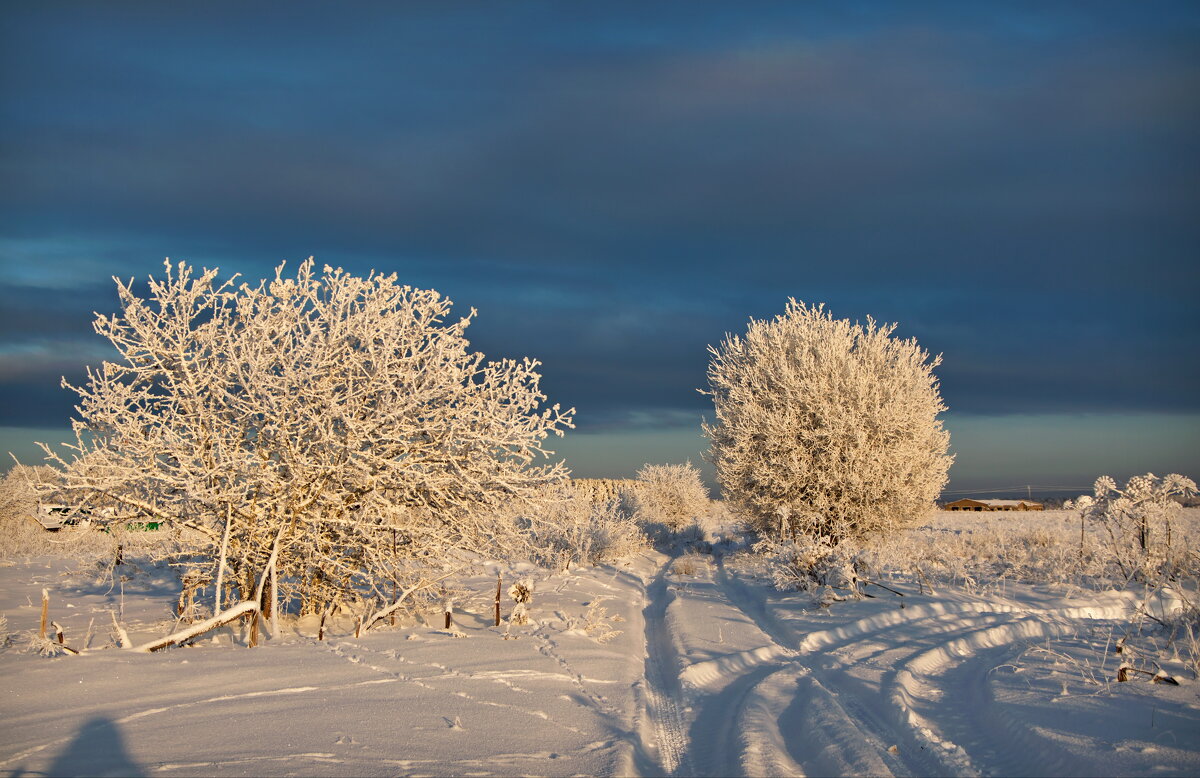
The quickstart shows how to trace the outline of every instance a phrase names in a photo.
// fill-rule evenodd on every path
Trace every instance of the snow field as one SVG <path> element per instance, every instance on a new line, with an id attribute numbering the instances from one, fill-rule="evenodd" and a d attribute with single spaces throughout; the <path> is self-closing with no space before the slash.
<path id="1" fill-rule="evenodd" d="M 623 564 L 552 573 L 527 566 L 504 571 L 506 585 L 524 575 L 536 579 L 528 627 L 492 627 L 493 567 L 460 583 L 476 596 L 455 610 L 459 636 L 440 628 L 437 614 L 355 638 L 348 620 L 335 624 L 327 641 L 316 642 L 314 621 L 291 622 L 261 648 L 248 650 L 234 628 L 221 630 L 217 641 L 145 656 L 98 649 L 83 657 L 41 658 L 14 645 L 0 652 L 0 677 L 6 704 L 0 713 L 0 771 L 13 774 L 454 775 L 1194 775 L 1200 772 L 1200 688 L 1179 645 L 1129 631 L 1140 606 L 1163 616 L 1180 603 L 1167 592 L 1097 589 L 1039 572 L 1036 549 L 1068 557 L 1070 519 L 1051 514 L 941 515 L 897 540 L 896 563 L 878 574 L 904 597 L 871 587 L 876 597 L 816 608 L 811 594 L 773 591 L 763 562 L 719 542 L 714 553 L 648 552 Z M 135 642 L 170 630 L 177 583 L 152 567 L 113 588 L 44 558 L 0 567 L 0 607 L 13 634 L 37 628 L 42 587 L 51 590 L 51 617 L 65 627 L 68 643 L 81 647 L 91 619 L 94 650 L 108 642 L 109 610 L 120 610 Z M 1180 685 L 1114 680 L 1120 663 L 1163 667 Z M 960 567 L 935 568 L 938 555 L 969 550 Z M 934 593 L 911 573 L 913 559 L 924 560 Z M 997 538 L 1015 559 L 999 563 L 987 548 Z M 1118 656 L 1114 646 L 1129 632 L 1127 650 Z"/>
<path id="2" fill-rule="evenodd" d="M 338 624 L 324 642 L 314 640 L 315 623 L 289 628 L 260 648 L 247 650 L 232 629 L 223 631 L 218 648 L 208 643 L 144 656 L 106 649 L 81 657 L 40 658 L 10 648 L 0 654 L 5 704 L 0 714 L 0 770 L 5 773 L 231 775 L 562 774 L 614 774 L 631 761 L 633 696 L 644 665 L 638 578 L 611 568 L 584 576 L 562 575 L 537 581 L 531 613 L 535 623 L 511 629 L 510 640 L 490 622 L 490 607 L 455 613 L 463 639 L 434 627 L 411 624 L 354 638 L 350 623 Z M 0 603 L 13 631 L 37 629 L 41 585 L 51 585 L 51 615 L 66 628 L 68 643 L 82 639 L 88 620 L 118 606 L 119 593 L 105 591 L 54 564 L 0 568 Z M 133 640 L 161 632 L 171 598 L 159 589 L 126 587 L 124 612 Z M 589 602 L 600 596 L 614 597 L 604 604 L 627 621 L 614 625 L 627 631 L 600 644 L 577 625 Z M 466 582 L 470 588 L 495 591 L 493 575 Z M 107 626 L 100 626 L 93 647 L 107 641 Z"/>

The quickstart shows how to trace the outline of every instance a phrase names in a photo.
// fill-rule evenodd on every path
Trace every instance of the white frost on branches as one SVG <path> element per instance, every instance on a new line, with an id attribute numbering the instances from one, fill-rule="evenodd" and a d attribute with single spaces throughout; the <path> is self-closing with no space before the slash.
<path id="1" fill-rule="evenodd" d="M 869 317 L 866 326 L 832 318 L 823 305 L 811 307 L 792 299 L 783 314 L 772 320 L 751 320 L 745 337 L 730 335 L 717 347 L 710 347 L 709 388 L 715 404 L 716 422 L 705 427 L 723 496 L 761 532 L 778 538 L 823 537 L 834 543 L 897 528 L 927 513 L 946 481 L 951 459 L 947 454 L 949 435 L 937 417 L 945 409 L 933 370 L 940 363 L 914 341 L 892 338 L 896 325 L 879 325 Z"/>
<path id="2" fill-rule="evenodd" d="M 1099 523 L 1108 534 L 1110 555 L 1125 577 L 1151 582 L 1163 575 L 1171 575 L 1175 567 L 1187 564 L 1187 550 L 1183 542 L 1185 537 L 1173 537 L 1172 519 L 1181 507 L 1176 498 L 1187 497 L 1196 493 L 1196 482 L 1179 474 L 1170 474 L 1162 478 L 1149 473 L 1130 479 L 1122 490 L 1110 476 L 1102 476 L 1094 483 L 1094 496 L 1081 496 L 1076 505 L 1084 519 Z"/>
<path id="3" fill-rule="evenodd" d="M 700 471 L 689 462 L 685 464 L 644 465 L 637 473 L 637 487 L 630 495 L 635 508 L 635 517 L 644 524 L 660 523 L 672 530 L 679 530 L 705 517 L 709 509 L 709 498 L 708 491 L 701 481 Z"/>
<path id="4" fill-rule="evenodd" d="M 186 548 L 205 559 L 216 586 L 216 612 L 236 602 L 255 602 L 269 616 L 278 590 L 298 598 L 305 613 L 358 600 L 384 607 L 402 588 L 407 595 L 438 582 L 458 549 L 497 551 L 498 538 L 511 531 L 495 508 L 535 496 L 567 474 L 562 462 L 550 463 L 544 440 L 572 426 L 573 411 L 544 406 L 534 359 L 490 361 L 470 350 L 464 333 L 475 314 L 450 319 L 451 301 L 436 292 L 398 285 L 394 274 L 357 277 L 327 266 L 318 275 L 310 258 L 290 277 L 277 267 L 274 280 L 250 284 L 218 281 L 217 272 L 167 262 L 165 279 L 149 281 L 149 300 L 136 296 L 131 283 L 117 281 L 122 313 L 96 318 L 95 330 L 114 345 L 121 359 L 90 370 L 79 395 L 70 462 L 43 445 L 47 458 L 64 472 L 56 489 L 77 504 L 110 506 L 115 522 L 135 518 L 167 521 Z"/>

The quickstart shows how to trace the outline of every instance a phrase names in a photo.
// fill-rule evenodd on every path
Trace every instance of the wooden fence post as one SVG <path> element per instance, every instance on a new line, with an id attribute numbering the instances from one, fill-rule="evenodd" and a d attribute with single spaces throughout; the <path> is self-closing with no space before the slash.
<path id="1" fill-rule="evenodd" d="M 501 622 L 501 596 L 502 584 L 501 573 L 497 570 L 497 587 L 495 596 L 494 613 L 494 625 L 499 626 Z"/>
<path id="2" fill-rule="evenodd" d="M 43 588 L 42 593 L 42 602 L 40 628 L 40 637 L 44 639 L 46 637 L 46 633 L 48 621 L 48 615 L 49 597 L 47 588 Z"/>

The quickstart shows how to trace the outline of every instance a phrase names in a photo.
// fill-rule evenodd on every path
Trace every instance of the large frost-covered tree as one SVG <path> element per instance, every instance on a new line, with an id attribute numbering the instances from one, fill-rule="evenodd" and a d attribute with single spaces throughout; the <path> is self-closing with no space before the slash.
<path id="1" fill-rule="evenodd" d="M 782 539 L 801 535 L 826 538 L 835 543 L 901 526 L 928 511 L 945 483 L 951 459 L 947 454 L 949 436 L 937 416 L 945 410 L 933 372 L 941 357 L 932 358 L 913 341 L 894 338 L 895 325 L 861 324 L 832 318 L 823 305 L 809 306 L 792 299 L 783 314 L 772 320 L 751 320 L 744 338 L 729 334 L 719 347 L 710 347 L 709 390 L 715 404 L 715 424 L 704 426 L 723 496 L 764 534 Z"/>
<path id="2" fill-rule="evenodd" d="M 161 519 L 190 537 L 216 589 L 215 612 L 239 603 L 269 614 L 279 588 L 313 611 L 352 597 L 385 605 L 402 591 L 438 580 L 432 572 L 457 550 L 488 549 L 508 528 L 492 508 L 544 492 L 543 486 L 566 476 L 564 465 L 545 460 L 544 439 L 572 425 L 573 410 L 544 406 L 536 360 L 488 361 L 470 350 L 464 333 L 476 312 L 451 320 L 451 301 L 436 292 L 398 285 L 393 274 L 359 278 L 328 266 L 318 275 L 310 258 L 290 277 L 277 267 L 274 280 L 250 284 L 218 281 L 216 269 L 196 273 L 183 262 L 149 285 L 149 300 L 135 296 L 131 283 L 117 281 L 122 313 L 96 318 L 95 330 L 114 345 L 121 359 L 90 370 L 80 395 L 70 462 L 43 446 L 66 480 L 54 487 L 77 503 L 107 506 L 110 514 Z"/>

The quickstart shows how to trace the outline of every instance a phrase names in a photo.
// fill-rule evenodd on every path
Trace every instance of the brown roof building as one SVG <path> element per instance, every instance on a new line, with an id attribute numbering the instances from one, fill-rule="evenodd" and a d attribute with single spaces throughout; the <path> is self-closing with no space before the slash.
<path id="1" fill-rule="evenodd" d="M 973 499 L 965 498 L 943 505 L 944 509 L 948 510 L 987 511 L 1039 511 L 1044 510 L 1044 504 L 1028 500 Z"/>

